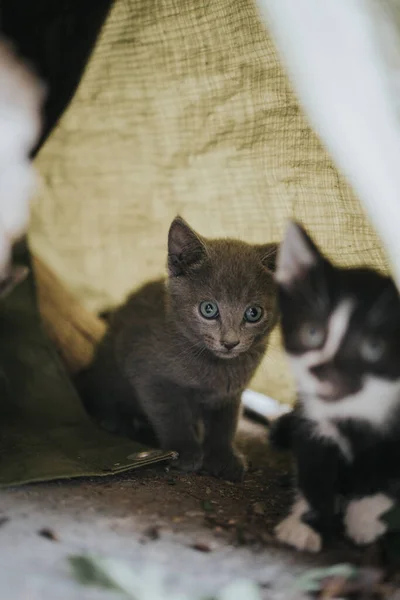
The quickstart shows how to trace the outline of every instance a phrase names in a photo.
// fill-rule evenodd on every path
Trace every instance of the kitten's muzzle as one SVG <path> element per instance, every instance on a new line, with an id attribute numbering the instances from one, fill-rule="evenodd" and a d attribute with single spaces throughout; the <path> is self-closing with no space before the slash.
<path id="1" fill-rule="evenodd" d="M 214 349 L 213 351 L 216 356 L 220 358 L 227 359 L 232 359 L 236 357 L 242 353 L 240 352 L 232 350 L 217 349 L 219 350 Z"/>
<path id="2" fill-rule="evenodd" d="M 218 347 L 213 349 L 213 353 L 220 358 L 227 359 L 231 359 L 236 357 L 246 350 L 241 346 L 239 340 L 234 341 L 221 341 Z"/>

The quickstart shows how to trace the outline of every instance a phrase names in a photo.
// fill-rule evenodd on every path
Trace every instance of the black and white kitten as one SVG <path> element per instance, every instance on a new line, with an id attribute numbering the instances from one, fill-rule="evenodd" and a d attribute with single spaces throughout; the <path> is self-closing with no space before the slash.
<path id="1" fill-rule="evenodd" d="M 244 471 L 244 461 L 234 446 L 241 396 L 261 361 L 267 347 L 269 335 L 277 320 L 276 287 L 273 276 L 276 254 L 276 244 L 253 245 L 237 240 L 224 239 L 210 240 L 200 236 L 179 216 L 171 225 L 168 238 L 168 278 L 148 283 L 130 296 L 124 305 L 111 315 L 109 328 L 98 348 L 92 366 L 79 376 L 77 383 L 88 411 L 108 428 L 127 434 L 137 439 L 141 423 L 151 429 L 162 448 L 177 451 L 179 455 L 177 466 L 187 471 L 204 469 L 214 475 L 233 480 L 240 479 Z"/>
<path id="2" fill-rule="evenodd" d="M 323 534 L 330 534 L 338 498 L 344 501 L 344 525 L 347 536 L 357 544 L 369 544 L 385 532 L 385 525 L 379 518 L 392 507 L 400 492 L 400 299 L 393 280 L 367 268 L 338 268 L 327 260 L 299 225 L 291 223 L 287 230 L 278 256 L 276 279 L 278 285 L 284 346 L 296 381 L 298 400 L 294 411 L 278 419 L 272 430 L 272 441 L 293 448 L 297 466 L 297 498 L 288 517 L 276 527 L 278 539 L 299 549 L 317 552 L 321 549 Z"/>

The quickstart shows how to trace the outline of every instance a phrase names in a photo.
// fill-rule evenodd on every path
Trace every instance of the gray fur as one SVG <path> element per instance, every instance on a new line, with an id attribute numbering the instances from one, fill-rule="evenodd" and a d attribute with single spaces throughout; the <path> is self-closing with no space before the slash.
<path id="1" fill-rule="evenodd" d="M 204 469 L 215 475 L 230 479 L 240 479 L 244 471 L 244 460 L 232 446 L 237 424 L 241 394 L 251 379 L 265 352 L 269 335 L 277 320 L 275 285 L 273 279 L 276 245 L 252 245 L 236 240 L 207 240 L 196 233 L 178 216 L 170 227 L 168 242 L 168 279 L 149 282 L 128 298 L 125 304 L 111 316 L 108 332 L 99 347 L 92 367 L 80 376 L 78 384 L 90 413 L 110 428 L 138 438 L 139 424 L 144 424 L 154 432 L 156 440 L 162 448 L 176 451 L 180 454 L 176 465 L 187 471 Z M 207 320 L 200 314 L 199 305 L 203 301 L 218 302 L 220 318 Z M 243 320 L 245 309 L 255 305 L 263 308 L 263 316 L 258 323 L 248 323 Z M 230 350 L 226 349 L 233 343 L 237 345 Z"/>

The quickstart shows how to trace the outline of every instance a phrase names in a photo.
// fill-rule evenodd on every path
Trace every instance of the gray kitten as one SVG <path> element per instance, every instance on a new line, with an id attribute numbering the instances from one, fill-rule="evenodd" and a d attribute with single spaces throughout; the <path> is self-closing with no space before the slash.
<path id="1" fill-rule="evenodd" d="M 78 384 L 88 412 L 108 428 L 140 439 L 141 427 L 150 428 L 161 448 L 178 451 L 177 466 L 186 471 L 205 470 L 214 475 L 233 480 L 241 479 L 244 472 L 244 461 L 233 445 L 238 419 L 241 395 L 266 352 L 268 337 L 277 320 L 276 295 L 273 274 L 277 244 L 251 245 L 241 241 L 226 239 L 209 240 L 199 236 L 182 218 L 177 217 L 170 226 L 168 241 L 168 278 L 148 283 L 129 297 L 124 305 L 111 315 L 109 329 L 99 346 L 92 366 L 78 378 Z"/>

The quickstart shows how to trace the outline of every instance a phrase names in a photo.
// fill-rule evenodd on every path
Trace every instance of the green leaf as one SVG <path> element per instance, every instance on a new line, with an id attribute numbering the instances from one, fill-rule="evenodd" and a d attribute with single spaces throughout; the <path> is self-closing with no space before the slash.
<path id="1" fill-rule="evenodd" d="M 295 589 L 307 592 L 316 592 L 320 590 L 323 580 L 332 577 L 342 577 L 348 579 L 354 578 L 358 574 L 358 569 L 352 565 L 347 563 L 344 563 L 325 568 L 316 568 L 307 571 L 299 577 L 295 584 Z"/>
<path id="2" fill-rule="evenodd" d="M 186 597 L 188 596 L 174 592 L 171 596 L 165 591 L 163 583 L 165 574 L 159 567 L 151 566 L 138 572 L 133 569 L 127 564 L 115 559 L 103 558 L 87 555 L 73 555 L 68 558 L 73 574 L 77 581 L 84 585 L 91 585 L 117 591 L 134 600 L 173 600 L 244 600 L 261 600 L 258 587 L 250 581 L 244 580 L 238 580 L 231 583 L 220 591 L 216 597 L 212 598 Z"/>
<path id="3" fill-rule="evenodd" d="M 68 557 L 68 560 L 71 566 L 73 574 L 77 581 L 83 585 L 96 586 L 121 592 L 125 592 L 118 584 L 113 577 L 111 577 L 107 571 L 107 565 L 103 559 L 91 556 L 79 555 L 73 555 Z"/>

